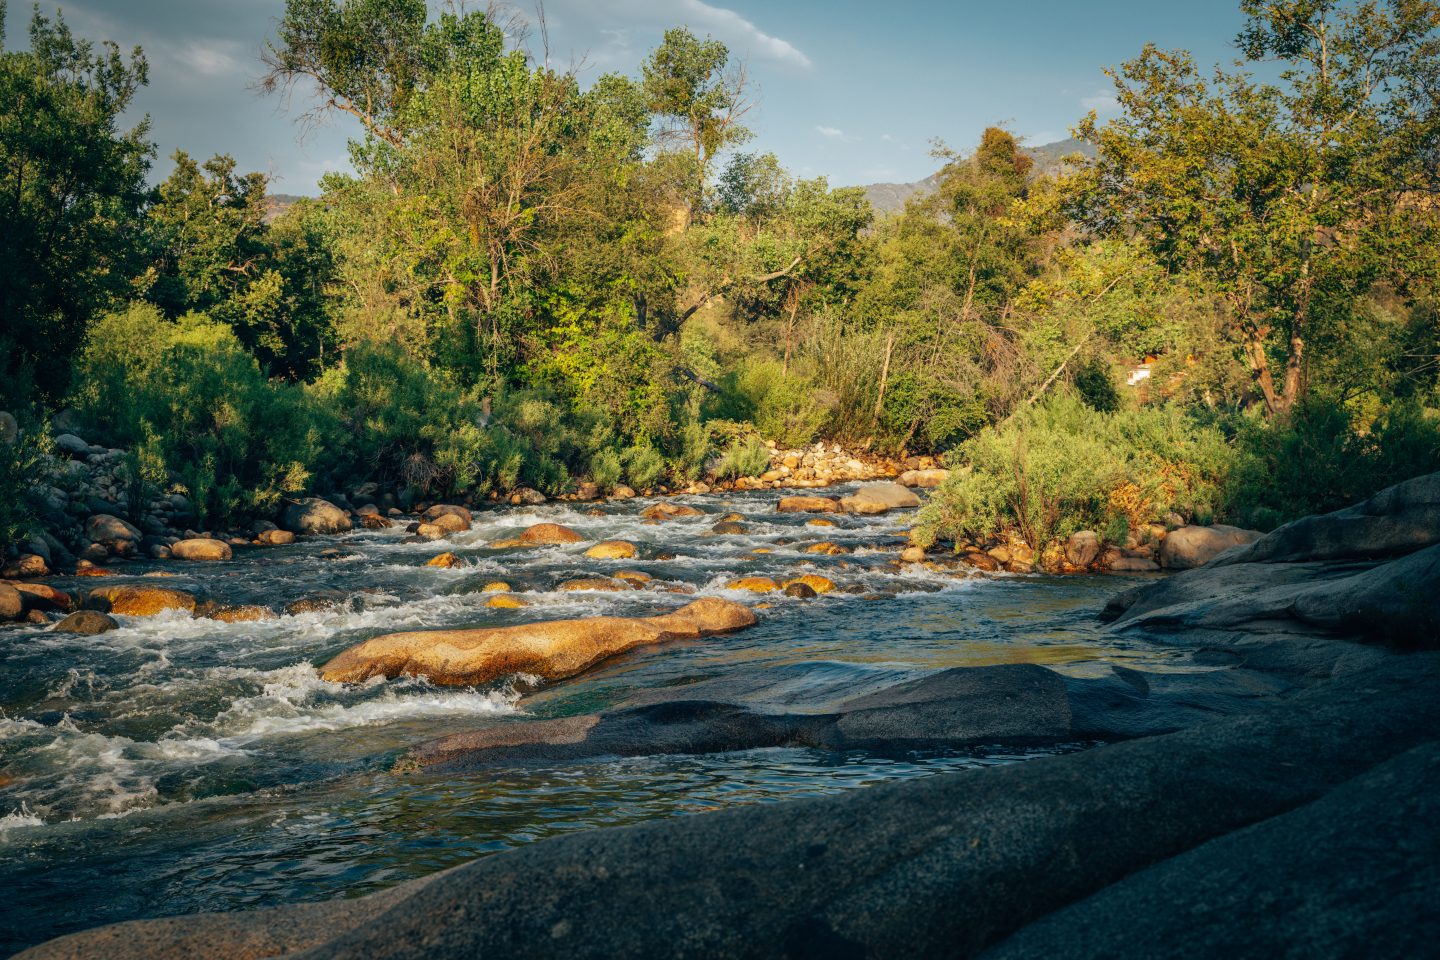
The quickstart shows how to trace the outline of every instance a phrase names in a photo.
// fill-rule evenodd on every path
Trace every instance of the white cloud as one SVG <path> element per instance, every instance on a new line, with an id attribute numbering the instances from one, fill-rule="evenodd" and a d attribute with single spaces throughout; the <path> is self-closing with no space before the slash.
<path id="1" fill-rule="evenodd" d="M 183 44 L 175 48 L 174 53 L 176 59 L 195 72 L 209 76 L 221 75 L 235 71 L 240 66 L 234 57 L 215 46 L 200 42 L 191 41 Z"/>
<path id="2" fill-rule="evenodd" d="M 802 67 L 809 67 L 813 63 L 808 56 L 788 41 L 763 32 L 752 22 L 730 9 L 713 6 L 700 0 L 682 0 L 681 9 L 717 31 L 741 37 L 748 41 L 755 53 L 768 59 L 793 63 Z"/>
<path id="3" fill-rule="evenodd" d="M 1120 105 L 1112 92 L 1102 90 L 1080 99 L 1080 104 L 1083 110 L 1089 111 L 1093 110 L 1098 114 L 1114 113 Z"/>
<path id="4" fill-rule="evenodd" d="M 815 127 L 816 131 L 827 138 L 836 139 L 846 139 L 844 131 L 838 128 L 822 125 Z"/>

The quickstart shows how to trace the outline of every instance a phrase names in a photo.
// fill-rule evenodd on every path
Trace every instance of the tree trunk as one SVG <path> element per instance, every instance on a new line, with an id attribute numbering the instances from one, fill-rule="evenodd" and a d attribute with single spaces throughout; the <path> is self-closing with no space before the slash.
<path id="1" fill-rule="evenodd" d="M 883 404 L 888 378 L 888 374 L 894 342 L 894 334 L 893 330 L 888 333 L 877 398 L 872 416 L 878 421 L 883 408 Z"/>

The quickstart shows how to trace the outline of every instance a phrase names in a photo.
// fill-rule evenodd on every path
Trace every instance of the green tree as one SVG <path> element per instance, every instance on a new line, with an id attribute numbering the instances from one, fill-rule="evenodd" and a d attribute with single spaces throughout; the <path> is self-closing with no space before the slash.
<path id="1" fill-rule="evenodd" d="M 147 78 L 147 62 L 138 47 L 126 59 L 113 42 L 97 45 L 74 36 L 62 18 L 51 20 L 35 11 L 29 27 L 29 51 L 3 50 L 4 3 L 0 3 L 0 234 L 0 364 L 6 391 L 23 401 L 32 381 L 42 398 L 52 402 L 63 395 L 70 379 L 69 361 L 82 342 L 88 317 L 125 289 L 126 279 L 132 275 L 132 235 L 145 194 L 144 180 L 153 149 L 147 139 L 148 119 L 125 131 L 119 119 Z"/>
<path id="2" fill-rule="evenodd" d="M 1286 414 L 1306 393 L 1310 344 L 1351 317 L 1360 296 L 1397 265 L 1418 256 L 1413 232 L 1396 226 L 1415 214 L 1414 198 L 1435 190 L 1440 178 L 1434 158 L 1440 143 L 1440 102 L 1433 93 L 1440 78 L 1440 4 L 1419 0 L 1349 3 L 1338 0 L 1243 0 L 1247 23 L 1237 42 L 1248 64 L 1268 63 L 1265 81 L 1243 66 L 1204 77 L 1188 54 L 1149 48 L 1113 73 L 1121 114 L 1103 127 L 1092 113 L 1078 131 L 1100 154 L 1076 184 L 1074 212 L 1087 227 L 1104 234 L 1138 236 L 1168 268 L 1197 273 L 1224 297 L 1231 328 L 1270 414 Z"/>

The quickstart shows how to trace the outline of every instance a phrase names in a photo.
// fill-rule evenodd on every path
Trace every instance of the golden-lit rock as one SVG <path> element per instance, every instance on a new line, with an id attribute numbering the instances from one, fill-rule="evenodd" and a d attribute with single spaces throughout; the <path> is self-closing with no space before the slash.
<path id="1" fill-rule="evenodd" d="M 560 524 L 550 523 L 539 523 L 524 530 L 518 539 L 520 545 L 552 545 L 582 542 L 585 538 L 573 530 Z"/>
<path id="2" fill-rule="evenodd" d="M 447 551 L 432 558 L 426 562 L 426 566 L 448 569 L 453 569 L 463 566 L 464 562 L 452 552 Z"/>
<path id="3" fill-rule="evenodd" d="M 770 592 L 780 590 L 781 586 L 773 579 L 768 577 L 743 577 L 726 583 L 726 588 L 733 590 L 743 590 L 758 593 Z"/>
<path id="4" fill-rule="evenodd" d="M 196 606 L 196 597 L 183 591 L 151 587 L 115 586 L 99 588 L 90 591 L 88 605 L 115 614 L 131 616 L 152 616 L 168 610 L 181 610 L 187 613 L 193 613 Z"/>
<path id="5" fill-rule="evenodd" d="M 784 581 L 787 588 L 794 584 L 803 584 L 818 594 L 828 593 L 836 588 L 834 582 L 828 578 L 817 574 L 807 574 Z"/>
<path id="6" fill-rule="evenodd" d="M 634 544 L 624 540 L 608 540 L 597 543 L 585 552 L 585 556 L 597 559 L 633 559 L 637 554 L 637 550 Z"/>

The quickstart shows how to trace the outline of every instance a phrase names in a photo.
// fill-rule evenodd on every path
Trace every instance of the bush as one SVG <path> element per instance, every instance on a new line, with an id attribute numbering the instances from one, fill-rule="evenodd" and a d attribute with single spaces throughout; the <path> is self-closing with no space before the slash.
<path id="1" fill-rule="evenodd" d="M 1335 510 L 1367 498 L 1382 489 L 1405 479 L 1440 470 L 1440 419 L 1413 402 L 1398 402 L 1374 418 L 1363 418 L 1342 404 L 1324 398 L 1313 398 L 1294 410 L 1287 422 L 1270 423 L 1251 418 L 1241 422 L 1237 433 L 1238 461 L 1228 492 L 1228 511 L 1240 524 L 1266 530 L 1302 516 Z"/>
<path id="2" fill-rule="evenodd" d="M 813 441 L 830 417 L 834 405 L 811 380 L 795 372 L 783 373 L 781 365 L 773 360 L 762 360 L 749 363 L 729 379 L 730 392 L 718 412 L 732 419 L 749 420 L 762 436 L 786 447 L 800 447 Z"/>
<path id="3" fill-rule="evenodd" d="M 135 481 L 164 476 L 188 489 L 201 522 L 234 520 L 248 514 L 273 512 L 282 496 L 303 491 L 325 448 L 324 437 L 333 427 L 329 414 L 296 386 L 268 381 L 254 358 L 242 347 L 230 328 L 196 313 L 168 322 L 153 307 L 139 305 L 97 318 L 79 362 L 79 384 L 73 400 L 83 420 L 106 437 L 143 453 L 144 463 L 135 463 Z"/>
<path id="4" fill-rule="evenodd" d="M 722 479 L 757 476 L 763 473 L 769 468 L 770 452 L 765 443 L 756 437 L 733 440 L 721 457 L 715 474 Z"/>
<path id="5" fill-rule="evenodd" d="M 6 443 L 0 439 L 0 559 L 4 556 L 10 546 L 24 541 L 36 531 L 37 519 L 34 500 L 34 487 L 44 467 L 44 456 L 54 447 L 51 438 L 43 429 L 22 430 L 14 443 Z"/>
<path id="6" fill-rule="evenodd" d="M 1175 407 L 1150 407 L 1110 414 L 1099 412 L 1072 395 L 1058 394 L 1037 406 L 1024 409 L 1007 422 L 984 430 L 962 446 L 950 461 L 962 464 L 923 509 L 916 530 L 927 543 L 940 538 L 984 540 L 1014 528 L 1035 548 L 1080 529 L 1094 529 L 1116 539 L 1171 511 L 1190 516 L 1213 513 L 1233 458 L 1220 430 L 1195 423 Z"/>
<path id="7" fill-rule="evenodd" d="M 592 457 L 590 463 L 590 479 L 603 491 L 609 491 L 619 484 L 623 477 L 623 468 L 619 454 L 612 449 L 606 449 L 599 452 Z"/>
<path id="8" fill-rule="evenodd" d="M 651 489 L 664 473 L 664 461 L 660 453 L 653 447 L 647 444 L 637 444 L 625 450 L 621 457 L 625 467 L 625 473 L 628 484 L 637 490 Z"/>

